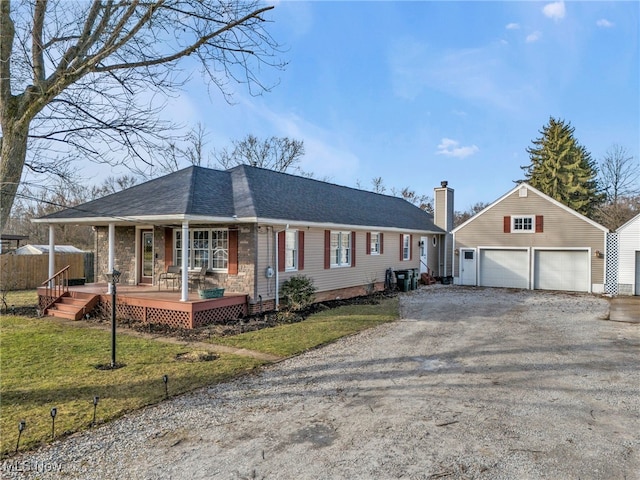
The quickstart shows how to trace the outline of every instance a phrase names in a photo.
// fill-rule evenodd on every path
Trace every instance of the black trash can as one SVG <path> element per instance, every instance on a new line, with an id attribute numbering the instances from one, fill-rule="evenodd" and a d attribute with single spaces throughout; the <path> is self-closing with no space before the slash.
<path id="1" fill-rule="evenodd" d="M 417 269 L 413 269 L 412 272 L 413 273 L 412 278 L 412 290 L 414 290 L 418 288 L 419 278 L 419 270 Z"/>
<path id="2" fill-rule="evenodd" d="M 409 289 L 409 275 L 407 270 L 398 270 L 400 271 L 395 271 L 398 289 L 403 292 L 407 292 Z"/>

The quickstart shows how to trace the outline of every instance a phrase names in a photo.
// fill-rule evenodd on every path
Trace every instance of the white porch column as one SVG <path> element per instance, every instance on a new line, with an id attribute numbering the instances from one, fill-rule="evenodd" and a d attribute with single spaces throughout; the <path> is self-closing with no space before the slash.
<path id="1" fill-rule="evenodd" d="M 105 273 L 112 273 L 115 267 L 115 223 L 109 223 L 108 228 L 108 271 Z M 108 292 L 106 293 L 112 294 L 112 285 L 110 281 L 108 284 Z"/>
<path id="2" fill-rule="evenodd" d="M 189 296 L 188 271 L 188 260 L 190 248 L 189 241 L 189 225 L 188 220 L 182 223 L 181 237 L 182 245 L 181 274 L 181 282 L 182 288 L 181 297 L 181 301 L 187 301 Z"/>
<path id="3" fill-rule="evenodd" d="M 49 278 L 53 277 L 56 273 L 55 268 L 55 232 L 54 225 L 50 223 L 49 228 L 49 253 L 48 274 Z"/>

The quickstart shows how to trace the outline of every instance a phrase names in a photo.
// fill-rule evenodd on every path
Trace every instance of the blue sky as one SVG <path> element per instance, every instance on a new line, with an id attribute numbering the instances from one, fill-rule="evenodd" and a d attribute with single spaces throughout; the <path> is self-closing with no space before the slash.
<path id="1" fill-rule="evenodd" d="M 234 105 L 228 105 L 216 91 L 210 97 L 203 86 L 193 80 L 187 92 L 171 102 L 172 114 L 194 124 L 199 121 L 207 128 L 211 147 L 223 147 L 250 134 L 263 138 L 280 135 L 304 141 L 306 152 L 301 168 L 335 183 L 371 189 L 371 178 L 381 176 L 387 189 L 408 187 L 420 194 L 431 195 L 442 179 L 455 189 L 456 210 L 465 210 L 477 202 L 491 202 L 514 187 L 513 181 L 523 178 L 520 166 L 528 164 L 527 148 L 551 116 L 570 121 L 577 139 L 599 161 L 614 143 L 624 147 L 637 161 L 640 156 L 640 85 L 639 46 L 640 2 L 366 2 L 280 1 L 267 16 L 274 22 L 268 29 L 285 49 L 284 58 L 290 63 L 284 71 L 263 71 L 266 82 L 280 80 L 271 92 L 254 98 L 241 86 L 234 86 Z"/>

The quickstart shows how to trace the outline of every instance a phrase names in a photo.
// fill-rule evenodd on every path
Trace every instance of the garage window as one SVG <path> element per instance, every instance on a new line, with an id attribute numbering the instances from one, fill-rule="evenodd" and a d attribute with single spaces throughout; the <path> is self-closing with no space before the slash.
<path id="1" fill-rule="evenodd" d="M 534 216 L 512 216 L 512 226 L 511 231 L 515 233 L 530 233 L 534 231 Z"/>

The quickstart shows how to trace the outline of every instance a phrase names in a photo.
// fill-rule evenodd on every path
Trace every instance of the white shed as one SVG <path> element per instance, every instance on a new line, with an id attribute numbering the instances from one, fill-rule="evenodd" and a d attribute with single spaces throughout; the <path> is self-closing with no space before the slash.
<path id="1" fill-rule="evenodd" d="M 48 254 L 50 249 L 49 245 L 41 245 L 27 244 L 15 250 L 13 254 L 20 255 L 39 255 Z M 55 245 L 55 253 L 84 253 L 84 251 L 77 248 L 71 245 Z"/>
<path id="2" fill-rule="evenodd" d="M 640 295 L 640 213 L 626 223 L 617 229 L 618 239 L 618 293 L 621 295 Z"/>

